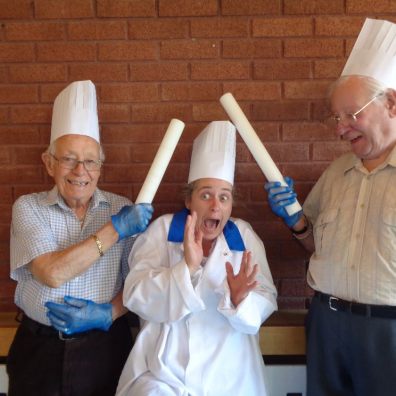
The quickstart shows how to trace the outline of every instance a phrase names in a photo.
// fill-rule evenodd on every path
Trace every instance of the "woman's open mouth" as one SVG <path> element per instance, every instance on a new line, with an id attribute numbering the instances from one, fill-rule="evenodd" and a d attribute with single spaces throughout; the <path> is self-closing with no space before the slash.
<path id="1" fill-rule="evenodd" d="M 203 225 L 206 230 L 211 231 L 212 231 L 216 230 L 220 223 L 220 220 L 216 219 L 206 219 L 203 221 Z"/>

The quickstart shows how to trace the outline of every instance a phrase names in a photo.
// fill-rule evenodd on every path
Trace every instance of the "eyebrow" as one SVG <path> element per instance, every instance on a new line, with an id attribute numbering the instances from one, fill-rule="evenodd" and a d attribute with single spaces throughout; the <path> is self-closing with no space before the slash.
<path id="1" fill-rule="evenodd" d="M 64 153 L 60 156 L 73 156 L 78 157 L 78 153 L 77 152 L 73 150 L 68 149 L 64 151 Z M 88 152 L 83 153 L 83 155 L 85 158 L 88 157 L 94 157 L 98 154 L 96 154 L 92 151 L 88 151 Z M 99 154 L 98 157 L 100 156 Z"/>
<path id="2" fill-rule="evenodd" d="M 198 189 L 196 190 L 199 191 L 200 191 L 204 189 L 212 189 L 215 187 L 211 186 L 203 186 Z M 222 190 L 220 191 L 232 192 L 232 189 L 226 187 L 224 187 L 220 189 Z"/>

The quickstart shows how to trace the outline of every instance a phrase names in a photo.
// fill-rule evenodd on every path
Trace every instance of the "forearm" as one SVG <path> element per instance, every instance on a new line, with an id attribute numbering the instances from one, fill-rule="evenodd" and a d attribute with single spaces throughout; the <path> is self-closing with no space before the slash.
<path id="1" fill-rule="evenodd" d="M 307 218 L 303 215 L 299 221 L 291 228 L 293 235 L 298 241 L 309 253 L 313 253 L 315 250 L 312 225 Z"/>
<path id="2" fill-rule="evenodd" d="M 40 282 L 50 287 L 56 288 L 85 272 L 100 258 L 98 247 L 93 237 L 90 237 L 61 251 L 50 252 L 40 256 L 33 260 L 29 265 L 30 270 L 35 278 Z M 95 234 L 102 244 L 102 250 L 104 254 L 108 250 L 118 241 L 118 235 L 111 223 L 112 222 L 108 222 L 100 229 Z"/>
<path id="3" fill-rule="evenodd" d="M 240 332 L 248 334 L 256 334 L 262 324 L 277 308 L 276 300 L 271 296 L 267 297 L 259 292 L 252 292 L 236 307 L 230 304 L 226 295 L 221 299 L 217 310 L 225 317 L 234 329 Z"/>
<path id="4" fill-rule="evenodd" d="M 113 321 L 122 316 L 129 311 L 127 309 L 123 304 L 122 298 L 123 294 L 123 290 L 122 288 L 112 300 L 111 302 L 112 306 L 112 317 Z"/>

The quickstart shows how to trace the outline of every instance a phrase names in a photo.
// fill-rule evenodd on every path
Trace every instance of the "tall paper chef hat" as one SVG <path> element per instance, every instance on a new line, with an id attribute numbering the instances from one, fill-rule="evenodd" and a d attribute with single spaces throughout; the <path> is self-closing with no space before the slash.
<path id="1" fill-rule="evenodd" d="M 361 75 L 371 77 L 382 83 L 387 87 L 392 88 L 396 88 L 396 25 L 388 21 L 367 18 L 356 41 L 351 53 L 343 70 L 341 76 L 352 75 Z"/>
<path id="2" fill-rule="evenodd" d="M 189 183 L 202 178 L 215 178 L 227 181 L 233 185 L 234 179 L 236 148 L 236 130 L 234 125 L 228 121 L 213 121 L 202 131 L 194 141 L 193 146 L 188 182 Z"/>
<path id="3" fill-rule="evenodd" d="M 52 118 L 51 135 L 51 143 L 61 136 L 71 134 L 78 134 L 92 137 L 100 144 L 95 85 L 89 80 L 85 81 L 77 81 L 72 83 L 59 93 L 54 102 Z"/>

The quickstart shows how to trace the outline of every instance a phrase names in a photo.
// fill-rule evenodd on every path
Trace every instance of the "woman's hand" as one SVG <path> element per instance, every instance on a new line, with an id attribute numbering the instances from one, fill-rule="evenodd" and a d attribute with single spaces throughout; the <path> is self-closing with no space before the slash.
<path id="1" fill-rule="evenodd" d="M 200 268 L 203 257 L 203 251 L 202 244 L 203 234 L 199 227 L 197 227 L 197 213 L 193 211 L 191 215 L 188 215 L 185 227 L 184 238 L 184 253 L 186 262 L 190 272 L 192 274 L 194 273 Z"/>
<path id="2" fill-rule="evenodd" d="M 251 252 L 245 251 L 243 254 L 239 273 L 235 275 L 234 274 L 232 266 L 229 262 L 226 262 L 227 281 L 230 289 L 231 297 L 231 301 L 236 308 L 240 303 L 249 293 L 252 290 L 256 287 L 258 282 L 255 279 L 258 272 L 258 264 L 251 265 Z"/>

